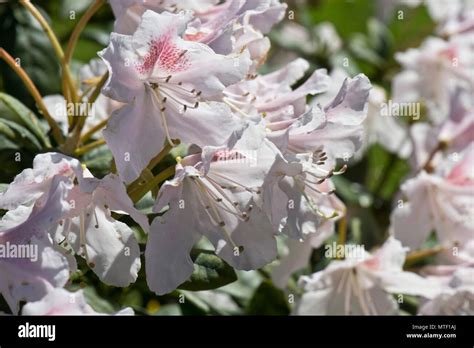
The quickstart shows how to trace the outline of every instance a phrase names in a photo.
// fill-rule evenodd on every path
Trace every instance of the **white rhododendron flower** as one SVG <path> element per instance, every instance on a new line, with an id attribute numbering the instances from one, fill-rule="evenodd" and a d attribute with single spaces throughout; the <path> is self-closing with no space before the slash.
<path id="1" fill-rule="evenodd" d="M 405 245 L 415 249 L 419 248 L 433 230 L 436 232 L 440 244 L 451 250 L 454 247 L 460 247 L 458 258 L 472 258 L 471 250 L 468 246 L 473 239 L 474 227 L 473 221 L 474 213 L 472 202 L 474 191 L 474 185 L 472 165 L 474 157 L 474 152 L 471 145 L 454 165 L 450 160 L 444 162 L 444 172 L 428 173 L 424 171 L 402 185 L 402 191 L 406 198 L 406 202 L 401 201 L 394 210 L 392 216 L 392 225 L 395 235 Z"/>
<path id="2" fill-rule="evenodd" d="M 474 102 L 470 93 L 464 89 L 459 88 L 452 92 L 450 103 L 450 108 L 448 117 L 437 126 L 433 126 L 428 123 L 422 122 L 418 122 L 411 127 L 410 134 L 414 150 L 412 154 L 411 163 L 415 170 L 421 169 L 427 164 L 431 167 L 436 167 L 439 161 L 443 161 L 443 157 L 449 156 L 457 158 L 458 154 L 462 152 L 474 142 Z M 442 149 L 442 153 L 436 151 Z"/>
<path id="3" fill-rule="evenodd" d="M 27 207 L 29 203 L 41 204 L 42 197 L 50 190 L 55 188 L 54 183 L 61 179 L 70 183 L 67 190 L 64 204 L 69 208 L 55 211 L 49 218 L 49 228 L 42 231 L 46 236 L 48 231 L 58 244 L 70 244 L 75 252 L 80 253 L 86 260 L 95 273 L 106 283 L 117 286 L 127 286 L 136 279 L 140 264 L 138 243 L 132 230 L 125 224 L 114 219 L 111 214 L 112 210 L 128 214 L 140 224 L 144 230 L 148 231 L 148 220 L 134 208 L 133 204 L 128 196 L 122 183 L 116 175 L 111 174 L 100 180 L 93 178 L 89 172 L 83 169 L 78 160 L 56 153 L 47 153 L 36 156 L 32 169 L 27 169 L 18 175 L 4 194 L 0 198 L 0 206 L 17 209 Z M 78 184 L 71 184 L 74 179 Z"/>
<path id="4" fill-rule="evenodd" d="M 376 4 L 315 1 L 249 0 L 107 0 L 54 4 L 26 1 L 1 4 L 2 29 L 0 108 L 0 313 L 8 315 L 131 315 L 210 314 L 225 315 L 456 315 L 473 313 L 474 225 L 474 4 L 472 0 L 381 0 Z M 47 34 L 50 44 L 28 37 L 24 19 L 31 20 L 38 35 Z M 68 13 L 70 24 L 55 31 Z"/>
<path id="5" fill-rule="evenodd" d="M 190 13 L 176 14 L 165 13 L 157 14 L 148 10 L 143 16 L 139 27 L 132 36 L 112 33 L 110 46 L 100 53 L 109 68 L 110 78 L 104 90 L 110 97 L 128 104 L 115 112 L 104 132 L 104 136 L 115 157 L 118 170 L 127 183 L 135 180 L 153 157 L 159 152 L 165 140 L 172 144 L 174 139 L 179 139 L 185 142 L 200 145 L 222 145 L 239 126 L 240 120 L 233 115 L 227 105 L 217 102 L 226 86 L 242 79 L 248 71 L 250 61 L 246 52 L 238 55 L 226 56 L 218 55 L 206 45 L 181 39 L 186 25 L 192 18 Z M 202 134 L 206 134 L 206 141 L 202 138 Z"/>
<path id="6" fill-rule="evenodd" d="M 66 199 L 68 191 L 72 185 L 71 181 L 63 177 L 54 177 L 45 193 L 39 196 L 36 202 L 31 206 L 20 206 L 7 212 L 0 222 L 0 244 L 6 248 L 11 247 L 27 249 L 29 253 L 22 255 L 3 255 L 0 259 L 0 292 L 14 314 L 19 313 L 19 301 L 36 301 L 49 292 L 52 288 L 64 286 L 69 278 L 69 260 L 54 246 L 51 238 L 48 234 L 48 230 L 56 224 L 69 209 L 69 205 Z"/>
<path id="7" fill-rule="evenodd" d="M 155 219 L 152 225 L 146 252 L 148 282 L 151 289 L 160 294 L 173 290 L 190 276 L 193 270 L 193 264 L 189 254 L 193 246 L 204 236 L 215 246 L 216 253 L 236 269 L 249 270 L 259 268 L 276 258 L 276 242 L 274 238 L 276 232 L 268 219 L 254 202 L 254 196 L 261 194 L 261 186 L 266 175 L 279 153 L 266 138 L 263 130 L 256 126 L 250 126 L 236 143 L 225 147 L 204 147 L 202 152 L 185 157 L 177 164 L 175 177 L 170 181 L 165 182 L 158 195 L 155 211 L 159 211 L 168 204 L 170 209 L 162 217 Z"/>
<path id="8" fill-rule="evenodd" d="M 419 315 L 474 315 L 474 268 L 459 268 L 452 276 L 446 285 L 444 285 L 441 291 L 437 296 L 430 300 L 425 302 L 420 308 L 418 312 Z"/>
<path id="9" fill-rule="evenodd" d="M 474 67 L 472 51 L 472 46 L 474 37 L 470 35 L 465 37 L 453 37 L 448 41 L 433 37 L 427 39 L 420 48 L 414 48 L 396 55 L 398 61 L 405 69 L 393 79 L 393 100 L 401 103 L 412 102 L 424 102 L 430 112 L 429 116 L 433 122 L 438 123 L 445 119 L 449 109 L 450 94 L 459 86 L 470 90 L 474 89 Z"/>
<path id="10" fill-rule="evenodd" d="M 304 293 L 296 309 L 296 314 L 309 315 L 365 315 L 396 314 L 398 310 L 397 302 L 391 294 L 402 294 L 419 295 L 431 298 L 439 292 L 439 287 L 436 282 L 431 282 L 413 273 L 402 270 L 406 252 L 400 242 L 390 237 L 381 248 L 372 254 L 364 251 L 361 255 L 355 255 L 342 261 L 332 261 L 325 270 L 316 273 L 310 276 L 304 276 L 299 280 L 304 289 Z"/>

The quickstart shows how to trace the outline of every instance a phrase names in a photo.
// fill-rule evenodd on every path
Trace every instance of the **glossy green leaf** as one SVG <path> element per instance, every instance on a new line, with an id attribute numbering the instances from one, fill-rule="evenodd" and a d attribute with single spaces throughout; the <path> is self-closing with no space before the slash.
<path id="1" fill-rule="evenodd" d="M 48 138 L 45 135 L 45 130 L 44 130 L 35 114 L 17 99 L 9 95 L 4 93 L 0 93 L 0 118 L 8 120 L 19 124 L 27 128 L 37 139 L 41 141 L 42 144 L 49 147 L 51 145 Z"/>
<path id="2" fill-rule="evenodd" d="M 42 147 L 37 138 L 25 127 L 17 123 L 4 119 L 0 119 L 0 128 L 8 127 L 13 132 L 14 136 L 11 140 L 14 140 L 16 144 L 20 144 L 27 148 L 40 150 Z"/>
<path id="3" fill-rule="evenodd" d="M 182 284 L 179 288 L 185 290 L 198 291 L 214 289 L 231 283 L 237 280 L 237 276 L 233 268 L 226 263 L 212 252 L 203 250 L 194 250 L 191 256 L 194 263 L 194 271 L 188 281 Z"/>
<path id="4" fill-rule="evenodd" d="M 270 281 L 263 281 L 254 294 L 252 298 L 248 307 L 248 314 L 253 315 L 288 315 L 290 312 L 289 303 L 284 291 L 275 287 Z"/>

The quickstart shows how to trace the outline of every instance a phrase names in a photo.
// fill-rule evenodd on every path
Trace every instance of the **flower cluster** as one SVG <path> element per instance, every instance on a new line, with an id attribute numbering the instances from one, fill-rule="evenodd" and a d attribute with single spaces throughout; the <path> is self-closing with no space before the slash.
<path id="1" fill-rule="evenodd" d="M 111 1 L 116 20 L 108 47 L 98 53 L 104 63 L 95 61 L 81 70 L 85 81 L 107 68 L 108 76 L 99 101 L 103 111 L 114 110 L 103 133 L 107 145 L 113 154 L 117 173 L 97 179 L 77 159 L 58 153 L 37 154 L 32 167 L 21 172 L 0 197 L 0 207 L 8 210 L 2 221 L 2 241 L 41 245 L 41 262 L 18 272 L 25 262 L 12 259 L 2 260 L 2 293 L 15 313 L 21 300 L 42 301 L 25 307 L 24 313 L 57 312 L 55 303 L 65 296 L 60 290 L 77 266 L 73 255 L 80 256 L 101 281 L 109 285 L 124 287 L 135 281 L 141 265 L 138 242 L 131 228 L 117 219 L 127 213 L 148 235 L 145 254 L 147 281 L 150 289 L 159 294 L 171 292 L 188 279 L 194 270 L 190 251 L 203 236 L 213 245 L 217 255 L 237 270 L 251 270 L 263 267 L 277 258 L 276 236 L 282 233 L 297 241 L 312 240 L 313 247 L 333 233 L 334 222 L 344 214 L 344 206 L 335 196 L 331 176 L 344 172 L 335 168 L 337 158 L 350 158 L 360 146 L 367 99 L 371 85 L 364 75 L 346 79 L 326 104 L 307 105 L 307 97 L 329 91 L 330 79 L 325 70 L 317 70 L 295 88 L 310 68 L 307 60 L 297 59 L 274 72 L 259 76 L 257 70 L 265 61 L 270 45 L 266 33 L 285 15 L 286 5 L 275 1 L 260 2 L 233 0 L 218 4 L 214 1 L 199 2 L 163 1 L 156 3 L 141 1 Z M 157 194 L 153 212 L 158 213 L 149 227 L 147 216 L 137 211 L 124 186 L 136 182 L 160 152 L 179 143 L 188 145 L 187 155 L 176 159 L 174 178 L 163 183 Z M 67 135 L 67 114 L 62 96 L 44 98 L 52 115 Z M 72 312 L 90 313 L 89 309 L 79 304 Z M 86 131 L 97 125 L 97 117 L 95 123 L 85 124 Z"/>
<path id="2" fill-rule="evenodd" d="M 189 283 L 197 269 L 195 252 L 204 250 L 235 270 L 246 271 L 263 269 L 276 287 L 300 293 L 293 314 L 397 314 L 404 295 L 422 297 L 419 314 L 473 313 L 463 301 L 473 301 L 474 231 L 474 171 L 474 106 L 472 98 L 474 83 L 472 9 L 447 6 L 446 15 L 427 1 L 439 25 L 437 32 L 444 37 L 429 37 L 421 46 L 396 55 L 402 71 L 394 77 L 390 95 L 381 85 L 373 87 L 365 74 L 350 74 L 340 69 L 315 69 L 305 58 L 291 58 L 273 72 L 263 68 L 270 50 L 269 31 L 286 16 L 287 5 L 277 0 L 176 1 L 116 0 L 109 2 L 116 20 L 107 47 L 97 53 L 100 57 L 81 67 L 73 89 L 65 78 L 63 95 L 50 95 L 38 101 L 55 132 L 57 147 L 36 155 L 30 168 L 22 170 L 0 195 L 0 209 L 6 211 L 0 222 L 0 244 L 8 253 L 0 258 L 0 292 L 13 314 L 34 315 L 69 314 L 100 314 L 87 303 L 84 291 L 69 292 L 72 279 L 84 269 L 108 286 L 129 288 L 144 273 L 148 288 L 157 295 L 166 295 Z M 335 194 L 339 177 L 375 143 L 411 163 L 411 170 L 392 206 L 388 235 L 372 250 L 362 247 L 350 255 L 336 250 L 347 242 L 346 230 L 350 215 L 346 202 Z M 80 157 L 97 145 L 105 145 L 114 162 L 104 175 L 97 175 Z M 435 265 L 407 270 L 408 252 L 423 249 L 429 239 L 436 240 Z M 322 25 L 314 46 L 331 55 L 342 48 L 335 27 Z M 291 281 L 324 246 L 332 259 L 314 274 L 301 276 L 296 284 Z M 399 116 L 393 105 L 421 106 L 423 110 L 410 108 L 412 119 L 405 122 L 390 116 Z M 284 27 L 282 35 L 300 35 L 302 27 Z M 21 257 L 7 249 L 11 246 L 36 255 Z M 115 315 L 133 314 L 131 307 L 114 312 Z M 309 54 L 316 48 L 308 41 L 303 51 Z M 339 239 L 334 251 L 325 242 Z M 138 206 L 146 200 L 152 201 L 148 210 Z M 80 108 L 70 109 L 71 101 Z"/>
<path id="3" fill-rule="evenodd" d="M 391 108 L 387 111 L 387 93 L 377 85 L 371 92 L 365 133 L 367 142 L 376 141 L 390 152 L 409 159 L 411 170 L 393 204 L 389 239 L 371 255 L 364 251 L 355 257 L 347 257 L 342 261 L 333 261 L 322 271 L 300 278 L 300 285 L 305 288 L 301 301 L 295 310 L 296 314 L 400 314 L 399 303 L 403 303 L 403 295 L 421 296 L 423 300 L 417 312 L 422 315 L 457 315 L 474 313 L 473 301 L 474 229 L 473 183 L 474 175 L 474 106 L 472 96 L 474 88 L 474 45 L 473 8 L 468 3 L 453 1 L 427 1 L 425 5 L 438 26 L 437 31 L 441 37 L 428 37 L 420 46 L 395 55 L 403 70 L 392 80 L 392 99 L 388 101 L 398 107 L 407 105 L 408 114 L 401 115 Z M 407 250 L 432 253 L 435 257 L 434 264 L 417 269 L 418 274 L 402 270 Z M 294 258 L 293 264 L 285 262 L 284 269 L 301 269 L 305 264 Z M 437 240 L 438 246 L 432 249 L 422 249 L 430 240 Z M 404 122 L 395 116 L 410 116 L 412 121 Z M 422 120 L 419 110 L 420 103 L 425 111 Z M 417 6 L 422 2 L 410 1 L 409 6 Z M 419 106 L 410 110 L 408 106 Z M 341 75 L 337 70 L 335 76 Z"/>

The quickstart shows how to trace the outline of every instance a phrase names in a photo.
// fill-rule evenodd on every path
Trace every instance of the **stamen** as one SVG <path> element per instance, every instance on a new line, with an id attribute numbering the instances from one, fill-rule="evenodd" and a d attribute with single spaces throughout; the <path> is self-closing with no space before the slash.
<path id="1" fill-rule="evenodd" d="M 353 269 L 353 272 L 349 273 L 351 274 L 351 282 L 354 286 L 356 296 L 359 300 L 362 310 L 365 315 L 370 315 L 371 313 L 365 301 L 365 299 L 362 293 L 362 290 L 359 283 L 356 269 Z"/>
<path id="2" fill-rule="evenodd" d="M 223 101 L 224 103 L 228 105 L 231 109 L 245 117 L 250 118 L 250 115 L 249 115 L 239 108 L 233 104 L 234 103 L 227 98 L 225 97 L 224 96 Z"/>
<path id="3" fill-rule="evenodd" d="M 310 189 L 311 190 L 320 194 L 326 196 L 333 194 L 335 191 L 334 189 L 330 190 L 331 191 L 325 192 L 321 191 L 316 188 L 309 185 L 305 183 L 305 187 Z"/>
<path id="4" fill-rule="evenodd" d="M 217 202 L 222 204 L 217 205 L 217 207 L 235 216 L 241 220 L 247 221 L 246 217 L 246 213 L 242 212 L 238 207 L 238 202 L 232 201 L 224 191 L 220 188 L 218 184 L 212 181 L 212 179 L 207 178 L 209 183 L 223 196 L 221 197 L 217 196 L 217 194 L 211 190 L 207 190 L 207 193 Z M 225 206 L 226 202 L 230 208 Z"/>
<path id="5" fill-rule="evenodd" d="M 223 224 L 222 224 L 224 221 L 220 215 L 215 204 L 208 194 L 210 191 L 206 190 L 206 187 L 198 180 L 194 180 L 193 183 L 195 183 L 198 189 L 207 199 L 210 207 L 213 212 L 218 219 L 219 223 L 219 228 L 220 226 L 224 234 L 231 244 L 233 248 L 237 248 L 237 246 L 232 239 L 231 235 L 230 234 L 225 227 L 225 223 Z"/>
<path id="6" fill-rule="evenodd" d="M 180 98 L 179 95 L 173 95 L 173 94 L 168 92 L 165 88 L 162 88 L 161 91 L 164 94 L 171 100 L 184 107 L 184 111 L 188 110 L 187 109 L 187 108 L 196 109 L 197 107 L 198 106 L 194 103 L 195 104 L 190 104 L 189 102 L 185 100 Z"/>
<path id="7" fill-rule="evenodd" d="M 152 100 L 158 103 L 158 109 L 160 110 L 160 114 L 162 119 L 163 127 L 165 131 L 166 138 L 169 144 L 173 147 L 175 146 L 174 142 L 172 140 L 170 135 L 166 117 L 165 112 L 164 114 L 165 109 L 161 103 L 162 97 L 161 97 L 159 88 L 155 88 L 157 89 L 152 89 L 152 94 L 153 94 L 155 98 L 152 98 Z"/>
<path id="8" fill-rule="evenodd" d="M 99 224 L 97 214 L 95 208 L 94 210 L 94 216 L 96 223 L 95 228 L 99 228 Z"/>
<path id="9" fill-rule="evenodd" d="M 87 250 L 86 240 L 85 233 L 86 235 L 85 226 L 85 218 L 84 213 L 80 213 L 80 227 L 79 240 L 80 246 L 82 253 L 82 255 L 89 264 L 89 258 Z"/>
<path id="10" fill-rule="evenodd" d="M 258 194 L 260 193 L 260 189 L 256 188 L 252 188 L 248 187 L 225 176 L 221 174 L 215 173 L 214 173 L 211 175 L 217 176 L 221 178 L 230 182 L 238 187 L 240 187 L 249 192 Z M 209 179 L 209 176 L 208 177 Z"/>

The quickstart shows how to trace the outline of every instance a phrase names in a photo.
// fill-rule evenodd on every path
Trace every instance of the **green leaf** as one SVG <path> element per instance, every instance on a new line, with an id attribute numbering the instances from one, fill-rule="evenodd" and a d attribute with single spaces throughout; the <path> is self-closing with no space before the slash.
<path id="1" fill-rule="evenodd" d="M 378 144 L 373 144 L 368 150 L 367 154 L 369 166 L 369 170 L 366 179 L 366 187 L 373 193 L 385 199 L 389 200 L 395 192 L 397 192 L 402 181 L 409 172 L 410 171 L 410 167 L 406 161 L 397 157 L 397 155 L 390 153 Z"/>
<path id="2" fill-rule="evenodd" d="M 0 134 L 0 150 L 7 150 L 5 149 L 13 150 L 17 150 L 21 148 L 13 141 L 12 141 L 6 136 L 4 134 Z M 2 133 L 1 129 L 0 132 L 1 133 Z"/>
<path id="3" fill-rule="evenodd" d="M 317 24 L 326 21 L 331 22 L 336 27 L 339 34 L 343 39 L 348 39 L 353 33 L 365 31 L 367 17 L 374 13 L 375 1 L 371 0 L 359 0 L 355 1 L 337 0 L 322 0 L 317 2 L 321 5 L 308 7 L 308 11 L 302 14 L 308 20 L 306 25 Z"/>
<path id="4" fill-rule="evenodd" d="M 114 312 L 115 310 L 113 306 L 107 301 L 99 296 L 93 286 L 89 286 L 85 288 L 84 289 L 84 297 L 85 297 L 88 304 L 96 311 L 102 313 L 106 313 L 110 314 Z"/>
<path id="5" fill-rule="evenodd" d="M 83 155 L 82 159 L 82 163 L 86 165 L 89 170 L 97 177 L 102 177 L 110 172 L 111 165 L 113 158 L 112 154 L 108 147 L 105 146 L 101 146 Z"/>
<path id="6" fill-rule="evenodd" d="M 180 306 L 176 304 L 168 304 L 161 307 L 160 308 L 158 312 L 153 315 L 157 316 L 175 316 L 182 315 L 182 312 Z"/>
<path id="7" fill-rule="evenodd" d="M 35 136 L 26 128 L 19 124 L 5 119 L 0 119 L 0 128 L 8 127 L 13 133 L 15 137 L 10 139 L 15 141 L 15 143 L 20 143 L 27 148 L 31 148 L 40 150 L 42 147 Z"/>
<path id="8" fill-rule="evenodd" d="M 382 58 L 378 54 L 365 35 L 356 32 L 352 38 L 349 45 L 351 50 L 357 58 L 364 60 L 375 66 L 380 66 L 383 62 Z"/>
<path id="9" fill-rule="evenodd" d="M 155 200 L 152 195 L 149 191 L 144 197 L 137 202 L 135 206 L 137 210 L 144 214 L 152 214 L 153 212 L 153 207 L 155 204 Z"/>
<path id="10" fill-rule="evenodd" d="M 4 93 L 0 93 L 0 117 L 11 121 L 15 122 L 24 126 L 40 140 L 45 146 L 50 147 L 51 145 L 48 139 L 45 135 L 45 132 L 35 114 L 17 99 L 11 96 Z"/>
<path id="11" fill-rule="evenodd" d="M 253 315 L 288 315 L 290 312 L 289 303 L 285 294 L 282 290 L 275 287 L 270 281 L 267 280 L 261 283 L 261 284 L 254 294 L 252 298 L 248 307 L 248 314 Z"/>
<path id="12" fill-rule="evenodd" d="M 404 7 L 403 8 L 403 13 L 402 17 L 394 16 L 392 23 L 388 26 L 393 36 L 394 42 L 393 52 L 405 51 L 407 49 L 411 47 L 418 47 L 425 38 L 433 33 L 436 26 L 427 10 L 426 6 L 421 6 L 414 8 Z"/>
<path id="13" fill-rule="evenodd" d="M 8 125 L 4 123 L 0 123 L 0 133 L 5 136 L 11 139 L 12 139 L 15 137 L 15 133 Z"/>
<path id="14" fill-rule="evenodd" d="M 189 280 L 182 284 L 179 289 L 194 291 L 208 290 L 218 288 L 231 283 L 237 280 L 237 276 L 233 268 L 226 263 L 212 252 L 210 251 L 195 249 L 191 254 L 194 264 L 194 271 Z"/>
<path id="15" fill-rule="evenodd" d="M 28 11 L 16 2 L 7 2 L 7 4 L 0 6 L 0 45 L 16 59 L 32 80 L 42 95 L 58 94 L 61 90 L 61 85 L 59 71 L 59 63 L 54 54 L 52 46 L 47 36 L 37 21 L 30 15 Z M 4 63 L 0 61 L 0 75 L 3 80 L 3 87 L 5 91 L 22 101 L 27 107 L 34 108 L 34 101 L 18 76 Z M 40 8 L 43 15 L 48 18 L 47 14 Z"/>

